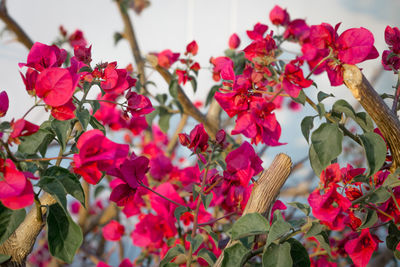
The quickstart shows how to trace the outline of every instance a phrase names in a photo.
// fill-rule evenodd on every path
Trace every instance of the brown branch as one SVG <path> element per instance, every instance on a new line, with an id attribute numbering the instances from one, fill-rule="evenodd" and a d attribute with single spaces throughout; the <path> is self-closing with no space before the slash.
<path id="1" fill-rule="evenodd" d="M 210 104 L 209 108 L 206 115 L 206 119 L 209 121 L 213 121 L 218 128 L 221 128 L 219 127 L 220 123 L 220 117 L 222 109 L 218 102 L 214 99 L 213 99 Z"/>
<path id="2" fill-rule="evenodd" d="M 216 132 L 217 134 L 218 128 L 217 121 L 213 121 L 207 120 L 206 116 L 199 111 L 193 104 L 189 99 L 183 90 L 181 86 L 178 86 L 178 92 L 177 99 L 183 108 L 185 114 L 189 115 L 195 119 L 199 122 L 203 124 L 211 138 L 215 138 Z M 172 76 L 169 71 L 164 68 L 157 65 L 155 68 L 157 71 L 164 79 L 169 85 L 172 80 Z"/>
<path id="3" fill-rule="evenodd" d="M 145 70 L 145 62 L 141 54 L 139 46 L 136 37 L 132 22 L 127 9 L 123 5 L 123 0 L 117 0 L 116 2 L 125 28 L 125 32 L 124 37 L 129 42 L 133 56 L 137 66 L 139 76 L 139 80 L 141 84 L 141 94 L 148 94 L 147 90 L 145 86 L 146 81 Z"/>
<path id="4" fill-rule="evenodd" d="M 16 230 L 5 242 L 0 245 L 0 254 L 11 255 L 11 260 L 1 265 L 5 267 L 18 266 L 25 266 L 25 261 L 27 256 L 31 253 L 32 249 L 37 237 L 41 231 L 45 224 L 46 219 L 39 220 L 42 219 L 37 217 L 37 213 L 35 208 L 32 208 L 24 220 L 21 224 Z M 47 209 L 45 206 L 51 205 L 57 202 L 50 194 L 44 193 L 40 200 L 42 207 L 42 214 L 46 214 Z"/>
<path id="5" fill-rule="evenodd" d="M 344 69 L 343 76 L 345 85 L 349 88 L 353 95 L 359 102 L 375 122 L 389 146 L 393 159 L 393 168 L 400 166 L 400 122 L 396 116 L 385 103 L 379 95 L 370 84 L 369 82 L 361 72 L 357 66 L 353 65 L 344 65 Z"/>
<path id="6" fill-rule="evenodd" d="M 245 209 L 243 215 L 256 212 L 261 214 L 265 216 L 267 214 L 276 198 L 281 188 L 286 181 L 291 171 L 292 163 L 291 159 L 285 154 L 278 154 L 268 169 L 262 173 L 259 179 L 255 183 L 251 194 Z M 215 267 L 221 267 L 224 256 L 223 251 L 214 266 Z M 232 246 L 235 242 L 231 240 L 225 248 Z"/>
<path id="7" fill-rule="evenodd" d="M 22 44 L 29 50 L 30 50 L 33 45 L 33 41 L 31 39 L 20 26 L 13 18 L 9 16 L 8 11 L 6 5 L 6 0 L 2 0 L 0 3 L 0 18 L 6 25 L 6 27 L 16 35 L 18 41 Z"/>

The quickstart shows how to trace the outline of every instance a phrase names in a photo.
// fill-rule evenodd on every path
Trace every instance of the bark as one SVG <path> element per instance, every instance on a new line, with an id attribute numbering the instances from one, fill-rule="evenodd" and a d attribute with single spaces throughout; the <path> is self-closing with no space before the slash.
<path id="1" fill-rule="evenodd" d="M 261 174 L 260 178 L 256 181 L 249 199 L 242 216 L 249 213 L 254 213 L 256 212 L 266 216 L 272 205 L 277 197 L 279 193 L 281 188 L 286 181 L 291 171 L 292 166 L 292 162 L 289 156 L 283 153 L 277 155 L 272 163 L 268 169 Z M 222 265 L 224 254 L 223 251 L 220 256 L 214 266 L 214 267 L 218 267 Z M 235 244 L 235 242 L 229 241 L 225 249 Z"/>
<path id="2" fill-rule="evenodd" d="M 344 65 L 344 69 L 343 76 L 345 85 L 349 88 L 353 95 L 359 102 L 374 121 L 380 130 L 386 141 L 390 149 L 393 159 L 393 167 L 394 169 L 400 166 L 400 123 L 397 117 L 385 103 L 356 65 Z"/>
<path id="3" fill-rule="evenodd" d="M 25 219 L 17 229 L 5 242 L 0 245 L 0 254 L 3 254 L 11 256 L 11 259 L 7 262 L 2 264 L 3 267 L 21 267 L 26 266 L 26 260 L 27 256 L 31 253 L 33 247 L 38 236 L 45 224 L 45 218 L 40 219 L 37 215 L 37 211 L 34 206 L 27 215 Z M 49 194 L 45 193 L 40 199 L 41 205 L 45 206 L 53 204 L 57 201 Z M 46 214 L 47 208 L 42 206 L 42 214 Z"/>

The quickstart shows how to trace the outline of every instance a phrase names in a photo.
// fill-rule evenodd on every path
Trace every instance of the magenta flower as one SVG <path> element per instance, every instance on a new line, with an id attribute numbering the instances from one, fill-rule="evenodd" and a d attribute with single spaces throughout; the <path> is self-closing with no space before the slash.
<path id="1" fill-rule="evenodd" d="M 35 95 L 35 87 L 37 78 L 39 73 L 35 69 L 29 68 L 28 69 L 25 75 L 25 77 L 20 71 L 20 74 L 22 78 L 26 88 L 26 90 L 29 95 Z"/>
<path id="2" fill-rule="evenodd" d="M 87 41 L 85 39 L 81 30 L 76 30 L 74 33 L 69 36 L 69 42 L 72 47 L 81 46 L 85 47 L 87 45 Z"/>
<path id="3" fill-rule="evenodd" d="M 272 34 L 268 34 L 265 38 L 257 39 L 254 41 L 243 50 L 247 59 L 254 62 L 259 62 L 265 64 L 263 65 L 267 65 L 274 61 L 275 61 L 275 51 L 277 48 L 275 41 L 272 36 Z"/>
<path id="4" fill-rule="evenodd" d="M 261 165 L 262 161 L 255 152 L 252 145 L 245 141 L 240 147 L 230 152 L 226 157 L 226 169 L 224 172 L 224 178 L 233 181 L 237 181 L 242 187 L 247 187 L 251 178 L 256 175 L 260 173 L 263 169 Z"/>
<path id="5" fill-rule="evenodd" d="M 222 79 L 227 80 L 234 80 L 235 78 L 235 74 L 233 68 L 233 62 L 230 58 L 226 57 L 218 57 L 216 58 L 211 58 L 211 63 L 214 65 L 213 72 L 220 76 Z"/>
<path id="6" fill-rule="evenodd" d="M 47 68 L 56 67 L 60 67 L 65 60 L 67 56 L 67 52 L 63 49 L 59 49 L 58 47 L 54 45 L 50 46 L 37 42 L 32 46 L 27 58 L 27 63 L 20 63 L 19 66 L 21 67 L 25 66 L 33 68 L 40 72 Z"/>
<path id="7" fill-rule="evenodd" d="M 241 40 L 240 40 L 239 36 L 235 33 L 230 36 L 228 44 L 230 49 L 235 50 L 233 49 L 237 49 L 240 45 Z"/>
<path id="8" fill-rule="evenodd" d="M 304 42 L 308 39 L 310 32 L 310 28 L 303 19 L 296 19 L 291 21 L 290 21 L 286 28 L 285 32 L 284 32 L 283 36 L 285 39 L 289 39 L 291 41 L 297 41 L 301 44 L 306 43 Z"/>
<path id="9" fill-rule="evenodd" d="M 293 65 L 294 61 L 289 63 L 285 65 L 285 70 L 282 76 L 282 86 L 286 93 L 288 93 L 291 97 L 296 98 L 298 97 L 301 90 L 308 87 L 312 85 L 313 81 L 304 78 L 302 69 L 298 66 L 294 64 Z"/>
<path id="10" fill-rule="evenodd" d="M 74 155 L 73 168 L 74 172 L 82 176 L 89 184 L 97 184 L 102 176 L 102 171 L 106 172 L 116 168 L 126 159 L 129 151 L 129 146 L 115 143 L 106 138 L 100 130 L 95 129 L 86 132 L 81 135 L 77 143 L 77 148 L 79 149 L 79 153 Z"/>
<path id="11" fill-rule="evenodd" d="M 7 93 L 4 91 L 3 90 L 0 94 L 0 117 L 4 117 L 6 114 L 8 110 L 9 106 L 9 101 Z"/>
<path id="12" fill-rule="evenodd" d="M 90 46 L 87 48 L 84 46 L 77 46 L 75 47 L 74 48 L 74 55 L 76 59 L 77 60 L 84 63 L 84 64 L 89 65 L 92 60 L 91 55 L 91 50 L 92 46 Z"/>
<path id="13" fill-rule="evenodd" d="M 17 144 L 21 144 L 20 143 L 19 137 L 28 136 L 33 134 L 39 130 L 39 126 L 38 126 L 23 119 L 19 119 L 19 120 L 11 122 L 11 127 L 13 130 L 9 136 L 8 143 L 12 143 L 13 142 Z"/>
<path id="14" fill-rule="evenodd" d="M 124 234 L 125 232 L 125 227 L 115 220 L 111 220 L 108 224 L 103 227 L 102 232 L 104 239 L 111 241 L 119 241 Z"/>
<path id="15" fill-rule="evenodd" d="M 282 9 L 280 6 L 276 5 L 275 6 L 271 11 L 270 10 L 269 17 L 271 22 L 275 25 L 280 25 L 285 26 L 289 23 L 290 19 L 290 17 L 286 9 Z"/>
<path id="16" fill-rule="evenodd" d="M 370 231 L 367 227 L 367 229 L 362 229 L 359 237 L 348 241 L 345 245 L 345 250 L 348 254 L 352 260 L 356 267 L 362 267 L 367 266 L 374 251 L 378 249 L 378 238 L 371 235 Z"/>
<path id="17" fill-rule="evenodd" d="M 133 86 L 134 86 L 135 82 L 128 74 L 128 72 L 124 69 L 116 69 L 117 64 L 118 63 L 114 62 L 108 64 L 103 73 L 102 76 L 103 81 L 100 84 L 101 88 L 108 93 L 112 93 L 117 95 L 121 94 L 126 90 Z"/>
<path id="18" fill-rule="evenodd" d="M 132 91 L 129 91 L 126 96 L 126 98 L 128 102 L 128 111 L 134 116 L 142 116 L 150 113 L 155 110 L 154 109 L 149 99 L 145 96 Z"/>
<path id="19" fill-rule="evenodd" d="M 387 26 L 385 30 L 385 41 L 387 44 L 389 48 L 389 50 L 385 50 L 382 55 L 382 63 L 385 70 L 392 70 L 397 71 L 400 67 L 400 31 L 397 27 L 393 27 Z"/>
<path id="20" fill-rule="evenodd" d="M 341 172 L 340 167 L 338 163 L 334 163 L 326 167 L 326 169 L 322 171 L 320 176 L 320 180 L 324 187 L 325 188 L 329 187 L 331 183 L 337 183 L 341 182 L 342 175 Z"/>

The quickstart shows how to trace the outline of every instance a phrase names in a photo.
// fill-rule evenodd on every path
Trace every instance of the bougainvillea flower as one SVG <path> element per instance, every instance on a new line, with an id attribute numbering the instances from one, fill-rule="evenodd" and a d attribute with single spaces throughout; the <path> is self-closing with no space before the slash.
<path id="1" fill-rule="evenodd" d="M 137 189 L 133 188 L 124 181 L 121 179 L 117 178 L 110 182 L 110 186 L 112 189 L 109 200 L 114 202 L 120 207 L 124 207 L 128 205 L 129 203 L 133 202 L 136 194 Z"/>
<path id="2" fill-rule="evenodd" d="M 326 169 L 322 171 L 320 176 L 320 180 L 323 185 L 324 188 L 328 188 L 331 183 L 339 183 L 341 180 L 341 176 L 342 178 L 340 167 L 338 163 L 334 163 L 326 167 Z"/>
<path id="3" fill-rule="evenodd" d="M 133 151 L 129 159 L 125 159 L 119 167 L 115 170 L 110 171 L 111 175 L 117 176 L 127 183 L 132 189 L 136 189 L 139 185 L 145 178 L 145 176 L 149 169 L 149 159 L 144 156 L 137 156 Z"/>
<path id="4" fill-rule="evenodd" d="M 76 106 L 73 104 L 72 97 L 68 102 L 63 105 L 55 107 L 54 106 L 51 110 L 51 113 L 54 118 L 61 121 L 68 120 L 75 118 L 75 116 L 74 111 L 76 110 Z"/>
<path id="5" fill-rule="evenodd" d="M 113 169 L 120 165 L 126 158 L 129 152 L 129 145 L 118 144 L 111 141 L 107 138 L 104 135 L 100 130 L 94 129 L 86 132 L 81 135 L 77 143 L 77 148 L 79 149 L 79 153 L 74 155 L 73 168 L 74 172 L 82 176 L 89 184 L 97 184 L 102 176 L 102 171 L 105 172 Z"/>
<path id="6" fill-rule="evenodd" d="M 72 47 L 81 46 L 85 47 L 87 45 L 87 41 L 85 39 L 82 31 L 81 30 L 77 30 L 72 34 L 70 35 L 68 39 L 70 44 Z"/>
<path id="7" fill-rule="evenodd" d="M 39 73 L 34 69 L 30 68 L 29 67 L 25 75 L 25 77 L 20 71 L 20 74 L 22 78 L 26 88 L 27 93 L 30 95 L 35 95 L 35 88 L 37 77 Z"/>
<path id="8" fill-rule="evenodd" d="M 385 41 L 387 44 L 389 48 L 389 50 L 385 50 L 382 55 L 382 63 L 386 71 L 387 70 L 393 70 L 397 71 L 400 67 L 400 31 L 397 27 L 393 27 L 387 26 L 385 30 Z"/>
<path id="9" fill-rule="evenodd" d="M 32 183 L 28 180 L 26 180 L 25 186 L 23 190 L 18 195 L 9 197 L 1 198 L 0 199 L 3 205 L 10 209 L 19 209 L 27 207 L 33 204 L 34 200 L 34 193 Z"/>
<path id="10" fill-rule="evenodd" d="M 277 48 L 275 41 L 272 37 L 272 35 L 268 34 L 265 38 L 256 40 L 254 41 L 243 50 L 245 54 L 245 56 L 248 60 L 253 61 L 260 64 L 267 65 L 274 61 L 275 61 L 275 51 Z"/>
<path id="11" fill-rule="evenodd" d="M 196 41 L 193 41 L 187 45 L 185 55 L 189 54 L 189 53 L 193 55 L 194 57 L 198 52 L 198 45 Z"/>
<path id="12" fill-rule="evenodd" d="M 367 266 L 373 253 L 378 247 L 378 243 L 377 238 L 371 235 L 370 230 L 368 228 L 360 230 L 362 231 L 359 237 L 348 241 L 345 245 L 345 250 L 348 254 L 352 260 L 356 267 L 361 267 Z"/>
<path id="13" fill-rule="evenodd" d="M 3 90 L 0 94 L 0 117 L 4 117 L 6 114 L 8 110 L 9 106 L 9 101 L 7 93 L 4 91 Z"/>
<path id="14" fill-rule="evenodd" d="M 80 211 L 82 205 L 81 204 L 79 201 L 73 201 L 70 206 L 71 214 L 75 214 L 75 215 L 79 214 L 79 210 Z"/>
<path id="15" fill-rule="evenodd" d="M 0 182 L 0 199 L 9 197 L 13 196 L 17 196 L 24 190 L 27 180 L 22 172 L 18 171 L 16 167 L 13 162 L 9 159 L 6 160 L 0 159 L 0 172 L 2 175 L 2 179 Z"/>
<path id="16" fill-rule="evenodd" d="M 91 50 L 92 46 L 90 46 L 87 48 L 84 46 L 75 46 L 74 49 L 74 55 L 77 60 L 84 63 L 84 64 L 89 65 L 92 60 L 91 55 Z"/>
<path id="17" fill-rule="evenodd" d="M 171 67 L 172 64 L 176 62 L 179 58 L 180 54 L 178 53 L 173 53 L 171 50 L 167 49 L 155 55 L 158 57 L 158 65 L 162 67 L 167 69 Z"/>
<path id="18" fill-rule="evenodd" d="M 174 211 L 177 205 L 169 201 L 168 201 L 153 193 L 151 193 L 150 196 L 151 205 L 156 213 L 164 219 L 170 221 L 168 222 L 172 228 L 176 220 L 175 221 Z M 178 193 L 172 184 L 168 182 L 163 183 L 156 188 L 155 191 L 160 194 L 182 205 L 186 205 L 185 204 L 184 200 L 180 197 Z"/>
<path id="19" fill-rule="evenodd" d="M 132 267 L 134 266 L 130 260 L 130 259 L 127 258 L 122 261 L 121 262 L 118 267 Z"/>
<path id="20" fill-rule="evenodd" d="M 280 6 L 276 5 L 275 6 L 270 12 L 269 15 L 270 20 L 274 25 L 278 25 L 285 26 L 290 22 L 290 17 L 286 9 L 282 9 Z"/>
<path id="21" fill-rule="evenodd" d="M 207 133 L 204 128 L 203 124 L 199 124 L 194 127 L 190 133 L 190 135 L 184 134 L 179 134 L 179 138 L 180 142 L 183 146 L 186 146 L 194 152 L 197 153 L 200 151 L 205 152 L 208 147 L 208 143 L 209 137 Z"/>
<path id="22" fill-rule="evenodd" d="M 249 31 L 246 31 L 247 34 L 250 39 L 254 40 L 258 40 L 263 39 L 263 37 L 264 33 L 268 30 L 268 26 L 260 23 L 256 23 L 258 24 L 254 25 L 253 30 Z"/>
<path id="23" fill-rule="evenodd" d="M 284 38 L 289 40 L 292 41 L 297 41 L 301 44 L 305 43 L 309 36 L 310 32 L 310 28 L 303 19 L 296 19 L 289 22 L 283 35 Z"/>
<path id="24" fill-rule="evenodd" d="M 261 98 L 253 98 L 253 100 L 250 104 L 250 108 L 248 112 L 243 112 L 239 114 L 236 123 L 235 127 L 232 131 L 233 136 L 240 133 L 249 138 L 251 138 L 252 143 L 259 144 L 257 143 L 261 142 L 270 146 L 274 146 L 283 145 L 279 141 L 281 133 L 281 129 L 280 125 L 276 119 L 275 114 L 271 112 L 275 109 L 275 105 L 271 102 L 267 102 Z"/>
<path id="25" fill-rule="evenodd" d="M 332 184 L 325 192 L 322 196 L 318 188 L 311 193 L 308 198 L 308 202 L 312 208 L 312 212 L 315 217 L 323 221 L 330 222 L 334 222 L 342 212 L 347 211 L 350 206 L 352 205 L 350 201 L 337 192 L 337 184 Z"/>
<path id="26" fill-rule="evenodd" d="M 235 33 L 230 36 L 228 44 L 230 49 L 237 49 L 240 45 L 241 40 L 240 40 L 239 36 Z"/>
<path id="27" fill-rule="evenodd" d="M 282 77 L 282 86 L 286 93 L 290 95 L 291 97 L 296 98 L 298 97 L 301 90 L 308 87 L 312 85 L 313 81 L 304 78 L 303 72 L 301 68 L 291 62 L 285 65 L 285 69 L 284 73 Z"/>
<path id="28" fill-rule="evenodd" d="M 65 60 L 66 60 L 67 54 L 66 50 L 60 49 L 54 45 L 50 46 L 37 42 L 32 46 L 27 58 L 27 63 L 20 63 L 19 66 L 21 67 L 25 66 L 33 68 L 38 71 L 42 71 L 47 68 L 56 67 L 60 67 Z"/>
<path id="29" fill-rule="evenodd" d="M 218 57 L 216 58 L 211 58 L 210 62 L 214 65 L 213 72 L 219 75 L 222 79 L 227 80 L 234 80 L 235 78 L 235 74 L 233 68 L 233 62 L 230 58 L 226 57 Z"/>
<path id="30" fill-rule="evenodd" d="M 149 99 L 145 96 L 132 91 L 131 91 L 127 93 L 126 97 L 128 102 L 128 106 L 127 108 L 130 113 L 134 116 L 140 116 L 148 114 L 155 110 L 154 109 L 152 105 L 152 104 Z"/>
<path id="31" fill-rule="evenodd" d="M 179 69 L 175 69 L 177 70 L 175 72 L 178 77 L 178 83 L 181 84 L 185 85 L 187 81 L 190 81 L 191 80 L 191 76 L 190 78 L 189 75 L 187 71 Z"/>
<path id="32" fill-rule="evenodd" d="M 113 62 L 108 64 L 103 73 L 102 76 L 103 81 L 100 84 L 101 88 L 108 93 L 119 94 L 123 93 L 123 92 L 131 87 L 135 85 L 135 80 L 130 77 L 127 72 L 126 69 L 117 69 L 116 66 L 116 62 Z"/>
<path id="33" fill-rule="evenodd" d="M 119 241 L 124 234 L 125 232 L 125 227 L 115 220 L 111 220 L 108 224 L 103 227 L 102 232 L 104 239 L 111 241 Z"/>
<path id="34" fill-rule="evenodd" d="M 43 100 L 47 105 L 55 107 L 63 105 L 67 103 L 71 98 L 78 83 L 79 75 L 73 75 L 66 69 L 59 68 L 53 67 L 55 68 L 48 68 L 44 70 L 38 75 L 35 87 L 37 96 L 44 99 Z"/>
<path id="35" fill-rule="evenodd" d="M 20 142 L 19 137 L 28 136 L 32 134 L 33 134 L 39 130 L 39 126 L 38 126 L 23 119 L 19 119 L 19 120 L 11 122 L 11 126 L 12 130 L 11 135 L 10 133 L 8 141 L 9 143 L 13 142 L 17 144 L 21 143 Z"/>
<path id="36" fill-rule="evenodd" d="M 248 186 L 250 179 L 254 176 L 260 173 L 263 169 L 261 165 L 262 161 L 255 152 L 252 145 L 245 141 L 241 146 L 234 150 L 229 153 L 226 157 L 226 169 L 224 172 L 224 178 L 235 181 L 239 181 L 241 186 L 245 187 Z"/>
<path id="37" fill-rule="evenodd" d="M 155 180 L 160 181 L 169 174 L 172 170 L 173 166 L 169 157 L 167 157 L 162 153 L 158 153 L 157 155 L 151 158 L 150 163 L 150 174 Z"/>

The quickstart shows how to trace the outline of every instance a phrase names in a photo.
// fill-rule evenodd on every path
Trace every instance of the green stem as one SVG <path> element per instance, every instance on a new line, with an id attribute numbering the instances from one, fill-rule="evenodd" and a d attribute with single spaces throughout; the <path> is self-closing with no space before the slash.
<path id="1" fill-rule="evenodd" d="M 306 78 L 306 80 L 310 78 L 310 77 L 317 69 L 321 64 L 329 58 L 331 57 L 331 51 L 326 57 L 320 60 L 320 61 L 311 71 L 306 77 L 305 80 Z"/>
<path id="2" fill-rule="evenodd" d="M 140 180 L 139 185 L 141 186 L 152 192 L 162 198 L 178 206 L 183 206 L 181 207 L 189 208 L 173 200 L 168 198 L 169 197 L 166 197 L 155 191 L 149 187 L 144 184 Z"/>

